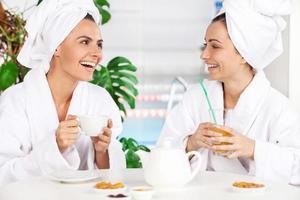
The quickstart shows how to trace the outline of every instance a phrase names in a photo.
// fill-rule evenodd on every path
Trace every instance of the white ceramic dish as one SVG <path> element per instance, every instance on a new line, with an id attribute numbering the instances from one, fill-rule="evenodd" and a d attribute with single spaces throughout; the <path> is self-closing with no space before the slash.
<path id="1" fill-rule="evenodd" d="M 151 200 L 154 194 L 154 191 L 152 187 L 146 186 L 137 186 L 132 188 L 131 188 L 130 192 L 133 198 L 133 199 L 138 200 Z"/>
<path id="2" fill-rule="evenodd" d="M 66 183 L 77 183 L 89 181 L 96 179 L 100 177 L 100 172 L 96 170 L 59 170 L 61 171 L 56 171 L 48 175 L 48 178 L 55 181 Z"/>
<path id="3" fill-rule="evenodd" d="M 266 184 L 262 183 L 258 183 L 258 184 L 262 184 L 264 185 L 263 187 L 253 188 L 244 188 L 238 187 L 231 185 L 231 190 L 235 192 L 250 193 L 261 193 L 265 192 L 266 188 L 267 188 Z"/>

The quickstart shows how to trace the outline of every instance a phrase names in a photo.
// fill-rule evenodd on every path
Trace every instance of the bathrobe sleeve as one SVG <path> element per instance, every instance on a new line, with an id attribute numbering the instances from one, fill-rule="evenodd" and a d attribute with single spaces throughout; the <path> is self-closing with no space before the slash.
<path id="1" fill-rule="evenodd" d="M 263 178 L 273 180 L 284 181 L 288 182 L 292 184 L 300 184 L 300 121 L 298 113 L 290 106 L 285 103 L 283 104 L 286 105 L 282 107 L 280 112 L 278 116 L 274 117 L 274 122 L 270 124 L 270 139 L 268 142 L 259 140 L 256 139 L 254 161 L 255 159 L 255 176 Z"/>
<path id="2" fill-rule="evenodd" d="M 28 120 L 24 108 L 24 98 L 22 98 L 22 89 L 19 85 L 5 91 L 0 100 L 0 136 L 1 140 L 0 151 L 0 185 L 14 181 L 24 179 L 33 176 L 46 174 L 54 170 L 63 169 L 77 169 L 80 163 L 73 163 L 74 165 L 70 165 L 70 162 L 66 161 L 59 150 L 56 143 L 55 134 L 52 134 L 36 142 L 37 138 L 34 138 L 30 131 Z"/>
<path id="3" fill-rule="evenodd" d="M 121 133 L 123 129 L 120 112 L 118 107 L 112 98 L 106 90 L 105 91 L 108 96 L 108 105 L 110 105 L 111 109 L 111 116 L 113 123 L 112 134 L 112 138 L 108 151 L 109 151 L 109 155 L 110 169 L 122 169 L 126 168 L 126 161 L 124 152 L 123 152 L 121 143 L 119 142 L 117 138 Z"/>

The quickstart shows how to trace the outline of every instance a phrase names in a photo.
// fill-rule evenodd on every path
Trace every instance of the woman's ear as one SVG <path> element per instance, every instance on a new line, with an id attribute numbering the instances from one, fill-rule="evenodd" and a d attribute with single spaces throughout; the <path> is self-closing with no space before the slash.
<path id="1" fill-rule="evenodd" d="M 244 58 L 243 56 L 241 59 L 241 64 L 246 64 L 247 62 Z"/>
<path id="2" fill-rule="evenodd" d="M 56 48 L 54 54 L 55 57 L 59 57 L 60 53 L 60 46 Z"/>

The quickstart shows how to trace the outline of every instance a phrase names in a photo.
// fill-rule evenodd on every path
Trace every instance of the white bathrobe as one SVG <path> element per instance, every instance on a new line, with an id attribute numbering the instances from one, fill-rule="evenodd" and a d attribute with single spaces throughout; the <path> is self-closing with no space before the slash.
<path id="1" fill-rule="evenodd" d="M 255 146 L 254 161 L 245 158 L 233 159 L 228 159 L 204 149 L 197 150 L 201 153 L 202 170 L 210 170 L 252 175 L 265 179 L 276 180 L 294 184 L 300 184 L 300 119 L 299 115 L 291 105 L 287 98 L 271 87 L 263 72 L 258 72 L 255 76 L 253 80 L 241 95 L 237 104 L 231 113 L 230 120 L 225 120 L 225 125 L 256 141 Z M 158 145 L 167 138 L 173 139 L 174 144 L 179 145 L 183 148 L 186 148 L 187 136 L 193 134 L 201 122 L 211 122 L 208 110 L 209 108 L 200 84 L 190 89 L 185 95 L 183 99 L 168 115 L 159 140 Z M 216 109 L 224 109 L 222 84 L 217 81 L 213 81 L 205 80 L 204 83 L 213 107 Z M 218 123 L 223 123 L 223 116 L 217 116 Z"/>
<path id="2" fill-rule="evenodd" d="M 79 135 L 76 145 L 74 145 L 61 154 L 56 143 L 55 133 L 59 123 L 58 116 L 47 80 L 42 68 L 37 68 L 32 70 L 25 76 L 25 81 L 6 90 L 2 95 L 0 101 L 0 136 L 1 140 L 0 149 L 0 185 L 33 176 L 44 175 L 52 172 L 56 170 L 77 169 L 92 169 L 96 168 L 94 161 L 94 149 L 90 137 L 83 135 Z M 68 110 L 68 114 L 77 115 L 109 115 L 113 122 L 112 137 L 113 138 L 109 147 L 109 156 L 110 168 L 125 168 L 125 158 L 119 142 L 115 139 L 122 129 L 122 125 L 119 110 L 108 92 L 102 88 L 86 82 L 79 82 L 73 93 L 72 99 Z"/>

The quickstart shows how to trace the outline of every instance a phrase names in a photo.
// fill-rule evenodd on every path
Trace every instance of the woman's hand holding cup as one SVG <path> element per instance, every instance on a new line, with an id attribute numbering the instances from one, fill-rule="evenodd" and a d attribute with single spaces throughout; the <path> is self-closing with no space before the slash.
<path id="1" fill-rule="evenodd" d="M 93 143 L 95 152 L 95 162 L 98 168 L 101 169 L 107 169 L 110 167 L 109 158 L 108 148 L 110 144 L 111 140 L 112 132 L 111 128 L 113 127 L 112 121 L 110 118 L 107 123 L 107 126 L 103 128 L 102 132 L 97 136 L 91 136 L 91 139 Z"/>
<path id="2" fill-rule="evenodd" d="M 97 136 L 91 136 L 91 140 L 92 139 L 95 151 L 99 153 L 106 153 L 108 148 L 111 141 L 112 130 L 111 129 L 113 126 L 112 121 L 110 118 L 108 121 L 107 127 L 103 128 L 103 132 L 102 132 Z"/>
<path id="3" fill-rule="evenodd" d="M 68 115 L 66 119 L 66 120 L 60 122 L 58 127 L 56 131 L 56 141 L 59 149 L 61 153 L 65 151 L 67 148 L 76 143 L 78 135 L 79 127 L 79 123 L 75 115 Z"/>
<path id="4" fill-rule="evenodd" d="M 201 123 L 198 127 L 197 130 L 193 134 L 188 137 L 187 146 L 186 150 L 189 152 L 189 151 L 198 150 L 198 149 L 203 148 L 211 149 L 212 142 L 211 138 L 214 137 L 223 136 L 219 133 L 210 131 L 210 129 L 214 127 L 214 124 L 209 122 L 205 123 Z"/>
<path id="5" fill-rule="evenodd" d="M 209 148 L 216 153 L 225 154 L 226 157 L 229 158 L 248 157 L 246 158 L 254 159 L 255 140 L 253 140 L 245 136 L 234 131 L 234 130 L 224 126 L 218 126 L 210 130 L 211 131 L 221 133 L 219 132 L 223 132 L 223 135 L 218 137 L 211 137 L 211 142 L 215 145 L 213 145 Z"/>

